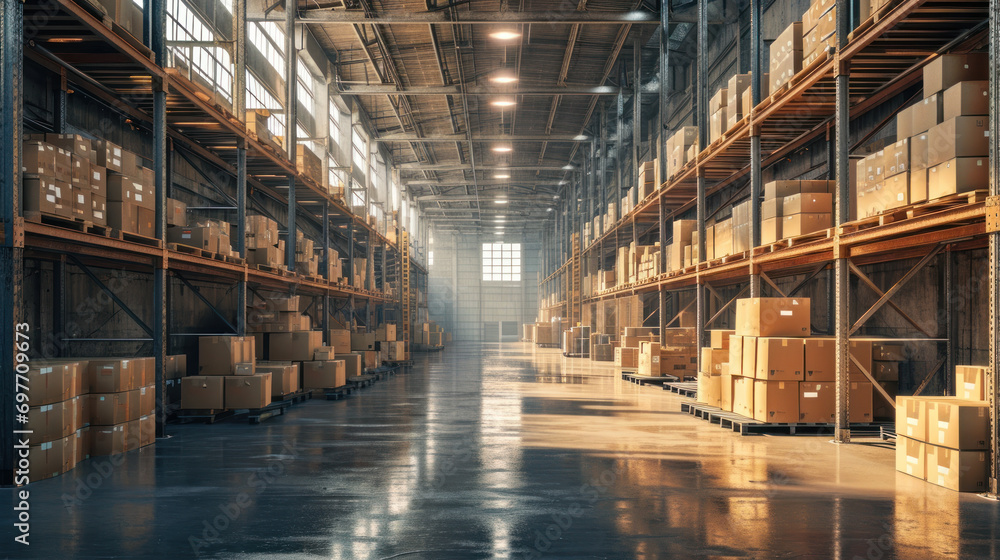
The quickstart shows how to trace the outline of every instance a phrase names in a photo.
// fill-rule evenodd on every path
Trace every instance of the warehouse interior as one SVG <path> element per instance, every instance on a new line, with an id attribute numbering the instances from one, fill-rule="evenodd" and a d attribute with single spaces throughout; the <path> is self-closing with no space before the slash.
<path id="1" fill-rule="evenodd" d="M 3 287 L 0 483 L 11 558 L 1000 558 L 1000 265 L 1000 149 L 989 131 L 1000 125 L 1000 0 L 578 0 L 0 0 L 0 283 Z"/>

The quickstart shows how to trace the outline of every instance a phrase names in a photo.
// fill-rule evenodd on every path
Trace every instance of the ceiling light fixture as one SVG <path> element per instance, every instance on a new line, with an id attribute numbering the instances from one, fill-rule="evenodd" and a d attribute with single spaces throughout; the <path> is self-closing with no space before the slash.
<path id="1" fill-rule="evenodd" d="M 497 199 L 493 201 L 496 204 L 507 204 L 509 200 L 505 199 Z"/>
<path id="2" fill-rule="evenodd" d="M 501 31 L 496 31 L 489 34 L 490 37 L 496 39 L 506 41 L 515 39 L 521 37 L 521 33 L 511 30 L 499 30 Z"/>
<path id="3" fill-rule="evenodd" d="M 512 147 L 509 145 L 497 145 L 492 148 L 494 152 L 504 153 L 508 153 L 512 151 Z"/>
<path id="4" fill-rule="evenodd" d="M 518 81 L 518 79 L 513 73 L 509 71 L 504 70 L 496 73 L 489 79 L 496 83 L 504 84 L 508 84 L 513 83 Z"/>
<path id="5" fill-rule="evenodd" d="M 504 172 L 501 172 L 494 174 L 494 178 L 497 179 L 510 179 L 511 177 L 510 173 Z"/>
<path id="6" fill-rule="evenodd" d="M 512 107 L 517 103 L 513 100 L 507 99 L 496 99 L 491 102 L 492 105 L 498 107 Z"/>

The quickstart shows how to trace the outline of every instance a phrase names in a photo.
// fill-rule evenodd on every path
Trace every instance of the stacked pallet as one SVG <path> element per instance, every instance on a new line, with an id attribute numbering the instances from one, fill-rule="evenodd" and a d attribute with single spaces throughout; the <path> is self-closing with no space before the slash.
<path id="1" fill-rule="evenodd" d="M 780 180 L 768 182 L 764 186 L 764 199 L 761 210 L 761 244 L 769 244 L 781 239 L 796 237 L 830 228 L 833 222 L 833 195 L 836 185 L 835 181 L 817 180 Z"/>
<path id="2" fill-rule="evenodd" d="M 987 367 L 978 366 L 957 366 L 956 373 L 955 397 L 898 397 L 896 411 L 896 467 L 899 471 L 948 489 L 964 492 L 981 492 L 987 490 L 990 432 L 986 382 Z"/>

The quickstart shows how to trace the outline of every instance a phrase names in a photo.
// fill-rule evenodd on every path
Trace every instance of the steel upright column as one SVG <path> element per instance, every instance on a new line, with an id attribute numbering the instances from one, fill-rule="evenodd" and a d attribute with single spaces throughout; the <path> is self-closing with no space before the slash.
<path id="1" fill-rule="evenodd" d="M 636 186 L 636 199 L 637 203 L 639 199 L 638 184 L 638 175 L 641 140 L 641 101 L 642 97 L 641 82 L 642 73 L 641 70 L 641 45 L 640 41 L 637 37 L 633 43 L 633 91 L 632 148 L 632 173 L 630 174 L 632 184 Z"/>
<path id="2" fill-rule="evenodd" d="M 323 223 L 322 227 L 323 245 L 323 256 L 322 260 L 323 266 L 323 276 L 328 282 L 330 279 L 330 263 L 329 259 L 330 247 L 330 228 L 329 201 L 324 200 L 323 205 Z M 323 332 L 323 337 L 329 345 L 331 340 L 328 340 L 330 307 L 330 296 L 327 290 L 323 297 L 323 307 L 321 325 Z"/>
<path id="3" fill-rule="evenodd" d="M 697 32 L 698 48 L 698 69 L 696 99 L 696 120 L 699 132 L 698 136 L 699 152 L 707 148 L 709 131 L 707 118 L 708 94 L 708 29 L 707 0 L 698 0 L 698 28 Z M 705 259 L 706 180 L 700 165 L 697 171 L 697 200 L 696 211 L 699 240 L 699 249 L 695 259 L 702 263 Z M 700 281 L 696 284 L 696 335 L 698 348 L 702 345 L 704 338 L 706 303 L 704 284 Z M 700 350 L 697 355 L 699 371 L 701 371 L 701 355 Z"/>
<path id="4" fill-rule="evenodd" d="M 234 68 L 233 101 L 234 113 L 241 119 L 245 118 L 246 110 L 246 0 L 233 0 Z M 247 151 L 245 141 L 239 141 L 237 145 L 236 178 L 237 200 L 237 248 L 240 258 L 246 259 L 246 244 L 245 240 L 246 220 Z M 238 336 L 246 336 L 247 281 L 245 276 L 237 282 L 236 324 Z"/>
<path id="5" fill-rule="evenodd" d="M 750 201 L 750 241 L 753 248 L 761 244 L 761 215 L 760 201 L 762 189 L 761 148 L 760 128 L 752 123 L 750 133 L 750 169 Z M 761 54 L 762 39 L 761 32 L 761 0 L 751 0 L 751 27 L 750 31 L 751 51 L 751 106 L 743 109 L 749 113 L 761 102 L 761 79 L 762 75 Z M 761 297 L 761 279 L 755 266 L 751 266 L 750 297 Z"/>
<path id="6" fill-rule="evenodd" d="M 839 226 L 849 221 L 849 127 L 850 123 L 849 106 L 849 65 L 840 59 L 840 51 L 846 44 L 850 26 L 850 3 L 846 0 L 837 0 L 837 39 L 838 49 L 835 62 L 836 107 L 835 111 L 836 171 L 836 209 L 835 224 L 837 228 L 834 239 L 835 330 L 836 362 L 836 395 L 835 440 L 841 443 L 850 443 L 849 414 L 849 372 L 850 368 L 849 339 L 850 320 L 849 311 L 849 261 L 845 252 L 841 250 L 839 242 Z"/>
<path id="7" fill-rule="evenodd" d="M 617 97 L 616 128 L 616 158 L 615 165 L 617 181 L 617 186 L 620 198 L 623 192 L 627 195 L 627 189 L 624 184 L 624 120 L 624 94 L 622 89 L 620 89 Z M 623 216 L 626 212 L 620 212 Z M 633 200 L 629 198 L 630 204 Z"/>
<path id="8" fill-rule="evenodd" d="M 608 156 L 607 136 L 608 132 L 607 111 L 607 105 L 602 101 L 598 101 L 600 104 L 599 129 L 600 133 L 599 148 L 600 152 L 599 169 L 600 185 L 603 191 L 602 200 L 608 200 L 610 192 L 610 184 L 607 180 Z M 615 204 L 618 211 L 615 217 L 621 218 L 621 210 L 617 205 L 621 195 L 612 198 L 611 202 Z"/>
<path id="9" fill-rule="evenodd" d="M 669 76 L 669 11 L 666 0 L 661 0 L 661 19 L 659 31 L 659 91 L 657 117 L 658 167 L 661 180 L 667 180 L 666 163 L 667 159 L 666 148 L 668 125 L 667 119 L 669 98 L 668 94 Z M 664 201 L 662 193 L 658 195 L 660 256 L 660 273 L 666 271 L 668 262 L 666 254 L 667 236 L 666 211 L 664 207 Z M 658 309 L 661 344 L 665 344 L 666 331 L 666 291 L 660 287 L 658 291 Z M 661 185 L 657 184 L 655 188 L 660 189 Z"/>
<path id="10" fill-rule="evenodd" d="M 14 345 L 27 339 L 39 343 L 30 329 L 21 327 L 23 302 L 22 297 L 23 271 L 23 222 L 20 216 L 21 158 L 23 96 L 23 4 L 18 0 L 3 0 L 0 15 L 0 128 L 0 217 L 3 230 L 3 239 L 0 243 L 0 287 L 3 291 L 4 303 L 0 307 L 0 355 L 2 386 L 0 390 L 0 432 L 7 438 L 14 438 L 16 430 L 26 429 L 26 425 L 15 422 L 16 385 L 15 368 L 18 364 Z M 0 487 L 14 484 L 16 462 L 13 443 L 0 446 Z"/>
<path id="11" fill-rule="evenodd" d="M 155 364 L 155 391 L 157 406 L 155 422 L 156 437 L 163 437 L 165 433 L 166 412 L 163 408 L 164 396 L 164 372 L 168 341 L 167 324 L 168 306 L 167 302 L 169 287 L 165 263 L 161 262 L 155 266 L 153 273 L 153 352 Z M 153 106 L 153 158 L 155 214 L 155 235 L 158 240 L 165 243 L 167 226 L 166 217 L 166 203 L 168 183 L 167 167 L 166 120 L 166 83 L 154 83 Z M 150 33 L 151 48 L 157 61 L 164 61 L 166 51 L 166 0 L 151 0 L 152 22 Z"/>
<path id="12" fill-rule="evenodd" d="M 1000 493 L 1000 371 L 1000 340 L 1000 273 L 1000 232 L 990 232 L 989 237 L 989 342 L 989 362 L 987 386 L 990 409 L 990 464 L 989 493 L 996 498 Z M 1000 130 L 1000 75 L 996 70 L 1000 60 L 1000 0 L 989 0 L 989 44 L 990 70 L 989 76 L 990 122 L 991 130 Z M 1000 150 L 995 135 L 991 134 L 989 144 L 990 151 L 989 156 L 990 171 L 989 182 L 989 194 L 993 197 L 1000 196 Z"/>
<path id="13" fill-rule="evenodd" d="M 286 84 L 285 108 L 287 156 L 293 166 L 297 166 L 297 55 L 295 37 L 296 0 L 285 0 L 285 50 L 286 72 L 285 78 Z M 297 233 L 296 216 L 295 175 L 289 175 L 289 189 L 287 199 L 287 223 L 286 260 L 289 271 L 295 271 L 295 258 Z"/>

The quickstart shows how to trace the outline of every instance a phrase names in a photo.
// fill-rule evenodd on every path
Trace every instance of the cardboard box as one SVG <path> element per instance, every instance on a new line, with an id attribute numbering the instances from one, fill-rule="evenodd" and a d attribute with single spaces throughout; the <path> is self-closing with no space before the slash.
<path id="1" fill-rule="evenodd" d="M 867 381 L 855 381 L 851 380 L 848 397 L 849 401 L 849 423 L 869 423 L 873 421 L 873 396 L 874 388 L 873 384 Z"/>
<path id="2" fill-rule="evenodd" d="M 732 412 L 751 418 L 754 416 L 755 398 L 755 379 L 748 377 L 733 377 L 733 408 Z"/>
<path id="3" fill-rule="evenodd" d="M 198 375 L 236 375 L 238 364 L 254 363 L 254 348 L 255 339 L 251 336 L 244 337 L 228 336 L 201 336 L 199 340 L 199 358 Z"/>
<path id="4" fill-rule="evenodd" d="M 122 148 L 115 144 L 104 140 L 93 140 L 91 143 L 94 156 L 92 163 L 105 168 L 109 171 L 120 173 L 122 172 Z"/>
<path id="5" fill-rule="evenodd" d="M 387 360 L 392 361 L 404 361 L 407 359 L 405 342 L 402 341 L 386 342 L 385 344 L 387 347 Z"/>
<path id="6" fill-rule="evenodd" d="M 52 215 L 70 218 L 72 214 L 72 207 L 69 189 L 48 178 L 42 177 L 24 177 L 22 182 L 23 208 L 25 212 L 40 212 Z"/>
<path id="7" fill-rule="evenodd" d="M 801 382 L 799 386 L 799 417 L 798 422 L 807 423 L 835 423 L 836 405 L 836 385 L 831 382 L 816 383 L 812 382 Z"/>
<path id="8" fill-rule="evenodd" d="M 721 375 L 720 386 L 721 394 L 720 405 L 719 405 L 722 410 L 729 411 L 733 411 L 734 380 L 734 376 L 728 373 L 724 373 Z"/>
<path id="9" fill-rule="evenodd" d="M 783 215 L 787 216 L 802 213 L 832 213 L 833 209 L 833 195 L 829 193 L 798 193 L 787 196 L 782 199 L 781 209 Z"/>
<path id="10" fill-rule="evenodd" d="M 168 226 L 183 227 L 187 227 L 187 205 L 181 201 L 171 198 L 167 198 L 167 210 L 166 208 L 167 217 L 166 217 Z"/>
<path id="11" fill-rule="evenodd" d="M 144 447 L 155 443 L 155 437 L 156 425 L 155 416 L 151 415 L 139 417 L 139 421 L 140 438 L 139 436 L 140 447 Z"/>
<path id="12" fill-rule="evenodd" d="M 75 154 L 71 154 L 71 178 L 70 183 L 75 188 L 80 188 L 90 190 L 91 176 L 90 170 L 91 166 L 89 159 Z"/>
<path id="13" fill-rule="evenodd" d="M 728 362 L 729 366 L 729 373 L 734 376 L 743 375 L 743 337 L 739 335 L 734 334 L 729 337 L 729 358 Z"/>
<path id="14" fill-rule="evenodd" d="M 31 436 L 32 441 L 39 442 L 52 441 L 66 437 L 80 429 L 85 423 L 90 421 L 88 416 L 85 420 L 82 416 L 84 405 L 80 402 L 88 400 L 87 396 L 81 397 L 77 396 L 60 402 L 29 408 L 28 419 L 26 429 L 32 431 Z"/>
<path id="15" fill-rule="evenodd" d="M 741 356 L 742 360 L 740 373 L 745 376 L 750 378 L 754 378 L 756 374 L 756 361 L 757 341 L 755 336 L 742 336 L 743 347 Z"/>
<path id="16" fill-rule="evenodd" d="M 925 446 L 926 454 L 925 462 L 926 468 L 926 481 L 951 490 L 962 492 L 986 492 L 987 486 L 989 461 L 987 457 L 988 453 L 984 451 L 955 450 L 929 444 Z"/>
<path id="17" fill-rule="evenodd" d="M 897 139 L 901 139 L 908 138 L 914 135 L 913 130 L 913 120 L 912 113 L 914 106 L 912 105 L 898 111 L 896 118 L 896 135 Z"/>
<path id="18" fill-rule="evenodd" d="M 353 351 L 370 351 L 376 349 L 376 337 L 375 333 L 351 333 L 351 342 L 350 349 Z"/>
<path id="19" fill-rule="evenodd" d="M 796 21 L 791 24 L 774 40 L 770 46 L 771 59 L 780 58 L 791 54 L 797 51 L 800 52 L 803 50 L 802 38 L 803 32 L 803 25 L 801 21 Z"/>
<path id="20" fill-rule="evenodd" d="M 748 72 L 743 74 L 735 74 L 728 79 L 726 93 L 727 119 L 734 124 L 745 116 L 749 109 L 747 105 L 743 104 L 742 97 L 742 93 L 751 86 L 751 76 Z"/>
<path id="21" fill-rule="evenodd" d="M 714 329 L 716 330 L 709 330 L 710 344 L 711 348 L 720 349 L 730 349 L 730 337 L 735 334 L 735 330 Z"/>
<path id="22" fill-rule="evenodd" d="M 131 233 L 138 233 L 138 206 L 132 203 L 109 201 L 107 204 L 107 222 L 110 227 Z"/>
<path id="23" fill-rule="evenodd" d="M 989 125 L 987 116 L 959 116 L 945 121 L 931 128 L 928 133 L 927 153 L 927 165 L 933 166 L 958 157 L 988 157 L 989 137 Z"/>
<path id="24" fill-rule="evenodd" d="M 896 445 L 896 470 L 923 480 L 926 478 L 925 464 L 926 444 L 921 441 L 901 436 L 897 436 Z"/>
<path id="25" fill-rule="evenodd" d="M 887 146 L 883 151 L 883 164 L 885 168 L 884 177 L 889 177 L 909 171 L 910 145 L 909 138 L 903 138 L 894 143 Z"/>
<path id="26" fill-rule="evenodd" d="M 805 338 L 804 343 L 804 366 L 803 373 L 805 382 L 832 382 L 836 380 L 836 349 L 835 340 L 831 338 Z"/>
<path id="27" fill-rule="evenodd" d="M 615 350 L 615 366 L 623 369 L 632 370 L 638 367 L 638 347 L 617 347 Z"/>
<path id="28" fill-rule="evenodd" d="M 803 52 L 799 50 L 784 55 L 771 65 L 769 75 L 769 87 L 771 91 L 776 91 L 791 80 L 797 74 L 802 70 Z"/>
<path id="29" fill-rule="evenodd" d="M 953 449 L 970 450 L 985 450 L 989 448 L 989 403 L 978 401 L 967 401 L 951 398 L 939 398 L 930 400 L 925 403 L 927 419 L 927 443 Z"/>
<path id="30" fill-rule="evenodd" d="M 928 200 L 934 200 L 949 195 L 968 191 L 988 188 L 988 158 L 973 158 L 958 158 L 939 164 L 928 169 Z"/>
<path id="31" fill-rule="evenodd" d="M 224 376 L 191 376 L 181 379 L 181 408 L 189 410 L 221 410 L 225 408 L 224 389 Z"/>
<path id="32" fill-rule="evenodd" d="M 298 363 L 288 362 L 258 362 L 256 366 L 256 370 L 259 374 L 268 373 L 271 377 L 271 385 L 270 394 L 272 399 L 296 392 L 299 388 L 300 375 Z"/>
<path id="33" fill-rule="evenodd" d="M 829 213 L 801 213 L 799 214 L 787 215 L 782 218 L 781 231 L 783 238 L 791 238 L 823 230 L 832 227 L 832 215 Z"/>
<path id="34" fill-rule="evenodd" d="M 144 236 L 151 237 L 155 237 L 155 212 L 156 211 L 138 206 L 136 216 L 137 226 L 136 233 Z"/>
<path id="35" fill-rule="evenodd" d="M 988 366 L 980 366 L 958 365 L 955 369 L 955 394 L 957 398 L 972 401 L 987 401 L 986 379 Z"/>
<path id="36" fill-rule="evenodd" d="M 909 200 L 910 204 L 914 204 L 924 202 L 928 199 L 928 171 L 925 167 L 921 169 L 911 169 L 908 174 L 909 178 Z"/>
<path id="37" fill-rule="evenodd" d="M 926 132 L 943 121 L 943 95 L 939 94 L 924 94 L 928 96 L 915 104 L 911 112 L 912 121 L 911 132 L 916 135 Z"/>
<path id="38" fill-rule="evenodd" d="M 901 436 L 921 441 L 927 441 L 927 403 L 936 397 L 897 396 L 896 401 L 896 433 Z"/>
<path id="39" fill-rule="evenodd" d="M 336 354 L 334 359 L 344 361 L 345 363 L 346 377 L 349 379 L 363 374 L 363 354 L 357 353 L 339 353 L 341 354 Z"/>
<path id="40" fill-rule="evenodd" d="M 164 379 L 178 379 L 187 376 L 187 355 L 185 354 L 167 356 L 164 367 Z"/>
<path id="41" fill-rule="evenodd" d="M 755 377 L 762 380 L 789 381 L 803 381 L 804 349 L 803 338 L 786 338 L 758 337 L 757 340 Z"/>
<path id="42" fill-rule="evenodd" d="M 712 406 L 721 408 L 722 402 L 722 376 L 702 372 L 698 374 L 697 383 L 697 396 L 698 402 Z"/>
<path id="43" fill-rule="evenodd" d="M 783 213 L 783 198 L 775 198 L 773 199 L 765 199 L 761 206 L 761 219 L 765 220 L 773 218 L 781 217 Z"/>
<path id="44" fill-rule="evenodd" d="M 344 360 L 330 360 L 326 361 L 308 361 L 303 363 L 303 388 L 307 390 L 318 389 L 336 388 L 346 385 L 346 369 Z"/>
<path id="45" fill-rule="evenodd" d="M 871 372 L 877 381 L 898 381 L 899 373 L 899 362 L 889 361 L 875 361 L 873 364 L 873 371 Z"/>
<path id="46" fill-rule="evenodd" d="M 295 332 L 270 333 L 269 338 L 269 351 L 268 356 L 271 361 L 312 361 L 316 350 L 322 346 L 322 331 L 299 331 Z"/>
<path id="47" fill-rule="evenodd" d="M 711 375 L 717 375 L 721 374 L 723 364 L 727 363 L 729 358 L 729 348 L 719 349 L 708 347 L 703 347 L 701 350 L 701 372 Z"/>
<path id="48" fill-rule="evenodd" d="M 793 423 L 798 422 L 799 412 L 799 383 L 792 381 L 773 381 L 754 379 L 754 411 L 753 418 L 762 422 L 777 423 Z"/>
<path id="49" fill-rule="evenodd" d="M 320 346 L 314 351 L 313 360 L 316 361 L 321 361 L 330 360 L 334 359 L 335 354 L 335 350 L 333 346 Z"/>
<path id="50" fill-rule="evenodd" d="M 939 56 L 926 65 L 923 70 L 923 92 L 926 97 L 943 91 L 960 82 L 974 80 L 984 80 L 988 75 L 988 56 L 984 53 L 970 53 L 966 54 L 948 54 Z"/>
<path id="51" fill-rule="evenodd" d="M 53 177 L 57 182 L 66 183 L 68 186 L 72 181 L 71 157 L 70 153 L 60 148 L 55 148 L 55 172 Z"/>
<path id="52" fill-rule="evenodd" d="M 77 377 L 85 375 L 85 371 L 81 371 L 81 365 L 75 362 L 55 363 L 39 361 L 34 361 L 29 364 L 27 376 L 27 382 L 30 389 L 28 403 L 31 407 L 51 404 L 73 398 L 81 393 L 77 390 L 79 384 Z"/>
<path id="53" fill-rule="evenodd" d="M 93 393 L 88 396 L 89 421 L 91 425 L 100 426 L 109 426 L 118 424 L 128 421 L 131 415 L 130 408 L 130 391 L 113 393 Z"/>
<path id="54" fill-rule="evenodd" d="M 798 337 L 808 336 L 810 332 L 810 301 L 806 298 L 746 298 L 737 301 L 736 318 L 737 334 L 745 336 Z"/>
<path id="55" fill-rule="evenodd" d="M 92 426 L 89 431 L 91 449 L 90 454 L 95 457 L 115 455 L 126 452 L 126 423 L 121 423 L 113 426 Z"/>
<path id="56" fill-rule="evenodd" d="M 709 113 L 714 113 L 727 106 L 728 100 L 728 92 L 727 88 L 721 88 L 709 99 Z"/>
<path id="57" fill-rule="evenodd" d="M 130 390 L 137 387 L 133 382 L 133 366 L 135 361 L 130 359 L 101 359 L 89 359 L 86 371 L 86 383 L 91 393 L 116 393 Z"/>
<path id="58" fill-rule="evenodd" d="M 376 328 L 375 335 L 375 340 L 389 342 L 396 341 L 397 337 L 396 325 L 391 323 L 384 324 Z"/>
<path id="59" fill-rule="evenodd" d="M 271 403 L 272 383 L 272 376 L 270 372 L 266 372 L 250 375 L 224 377 L 225 409 L 258 409 L 264 407 Z"/>
<path id="60" fill-rule="evenodd" d="M 30 175 L 36 175 L 54 181 L 55 177 L 56 157 L 56 147 L 48 143 L 41 141 L 27 141 L 22 143 L 22 173 Z"/>
<path id="61" fill-rule="evenodd" d="M 761 224 L 761 243 L 765 245 L 784 238 L 782 234 L 782 222 L 783 218 L 777 217 L 764 219 Z"/>
<path id="62" fill-rule="evenodd" d="M 945 90 L 943 98 L 943 120 L 946 121 L 959 116 L 989 115 L 989 81 L 972 80 L 974 81 L 963 81 L 955 84 Z"/>
<path id="63" fill-rule="evenodd" d="M 637 375 L 654 376 L 660 376 L 661 347 L 659 343 L 647 341 L 640 341 L 639 352 L 639 359 Z"/>
<path id="64" fill-rule="evenodd" d="M 345 352 L 351 348 L 351 331 L 344 329 L 330 329 L 328 332 L 328 344 L 336 349 L 340 352 Z"/>
<path id="65" fill-rule="evenodd" d="M 155 385 L 151 384 L 150 385 L 133 390 L 138 396 L 139 407 L 136 411 L 129 410 L 130 417 L 138 417 L 155 414 L 156 410 L 156 398 Z"/>

